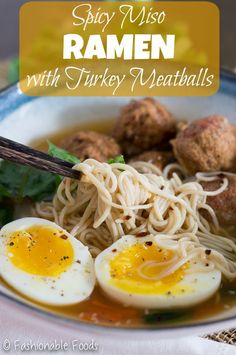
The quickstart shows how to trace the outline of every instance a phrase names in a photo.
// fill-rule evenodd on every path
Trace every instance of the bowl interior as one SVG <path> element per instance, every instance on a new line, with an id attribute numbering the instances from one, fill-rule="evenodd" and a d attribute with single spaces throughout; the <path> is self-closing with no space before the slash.
<path id="1" fill-rule="evenodd" d="M 25 144 L 29 144 L 34 140 L 49 136 L 54 133 L 68 127 L 78 125 L 81 123 L 90 121 L 92 122 L 116 117 L 119 113 L 120 108 L 125 104 L 130 101 L 130 97 L 85 97 L 57 97 L 39 98 L 32 100 L 24 99 L 23 103 L 9 113 L 8 106 L 8 95 L 3 93 L 1 98 L 0 135 L 17 141 Z M 224 86 L 218 94 L 212 97 L 197 97 L 193 98 L 179 97 L 168 97 L 156 98 L 166 105 L 170 112 L 179 120 L 184 119 L 192 120 L 213 114 L 221 114 L 227 116 L 231 122 L 236 124 L 236 102 L 235 98 L 236 90 L 236 84 L 229 83 L 224 80 Z M 227 309 L 205 321 L 216 322 L 236 317 L 236 301 L 235 306 L 229 310 Z M 14 299 L 34 307 L 33 303 L 22 298 L 16 295 L 2 284 L 0 284 L 0 292 Z M 21 100 L 20 93 L 14 100 Z M 201 330 L 205 327 L 199 324 Z M 6 105 L 6 109 L 4 111 L 4 105 Z M 5 94 L 5 102 L 3 99 Z M 44 308 L 38 307 L 42 310 Z"/>
<path id="2" fill-rule="evenodd" d="M 130 101 L 130 97 L 50 97 L 25 100 L 24 104 L 19 107 L 12 112 L 8 114 L 8 100 L 0 97 L 0 102 L 3 114 L 0 117 L 0 134 L 5 137 L 27 144 L 36 139 L 50 135 L 62 129 L 77 125 L 81 122 L 97 121 L 116 117 L 119 113 L 120 107 Z M 230 119 L 232 123 L 236 123 L 236 99 L 235 101 L 236 89 L 232 90 L 228 87 L 227 90 L 222 90 L 214 96 L 210 97 L 162 97 L 158 99 L 167 106 L 170 112 L 179 120 L 184 119 L 192 120 L 213 114 L 221 114 L 226 116 Z M 20 101 L 20 94 L 18 99 Z M 6 108 L 4 111 L 4 104 Z"/>

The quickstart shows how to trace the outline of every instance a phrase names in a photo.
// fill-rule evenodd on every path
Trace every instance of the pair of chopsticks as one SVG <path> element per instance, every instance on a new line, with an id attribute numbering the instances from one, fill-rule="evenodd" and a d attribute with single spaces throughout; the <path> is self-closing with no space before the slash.
<path id="1" fill-rule="evenodd" d="M 0 158 L 20 164 L 33 167 L 42 170 L 53 173 L 59 174 L 59 175 L 75 179 L 79 179 L 81 174 L 77 171 L 72 168 L 73 164 L 69 163 L 57 158 L 52 157 L 47 154 L 24 145 L 0 136 Z"/>

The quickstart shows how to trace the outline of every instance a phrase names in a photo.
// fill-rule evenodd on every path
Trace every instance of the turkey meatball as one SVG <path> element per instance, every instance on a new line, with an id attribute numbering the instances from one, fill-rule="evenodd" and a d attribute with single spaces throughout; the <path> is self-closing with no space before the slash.
<path id="1" fill-rule="evenodd" d="M 230 172 L 233 168 L 235 156 L 236 138 L 232 131 L 232 128 L 228 121 L 224 116 L 214 115 L 193 122 L 178 133 L 176 139 L 172 140 L 172 143 L 175 155 L 178 161 L 183 167 L 189 175 L 193 175 L 199 171 L 203 171 L 203 172 L 224 170 Z"/>
<path id="2" fill-rule="evenodd" d="M 103 134 L 92 131 L 80 131 L 69 137 L 64 139 L 61 143 L 61 147 L 65 149 L 72 154 L 78 157 L 79 159 L 84 160 L 88 158 L 92 158 L 102 162 L 114 157 L 120 154 L 120 147 L 113 138 Z"/>
<path id="3" fill-rule="evenodd" d="M 117 120 L 114 132 L 114 136 L 121 146 L 123 150 L 123 152 L 129 156 L 141 153 L 146 150 L 150 150 L 156 147 L 161 147 L 165 145 L 169 142 L 170 138 L 173 138 L 176 131 L 176 126 L 175 121 L 165 107 L 151 98 L 145 98 L 138 100 L 133 100 L 122 109 L 120 116 Z"/>
<path id="4" fill-rule="evenodd" d="M 212 207 L 216 214 L 220 223 L 224 225 L 232 225 L 236 226 L 236 176 L 226 175 L 225 176 L 228 180 L 228 187 L 221 193 L 215 196 L 207 196 L 207 203 Z M 202 187 L 206 191 L 214 191 L 220 188 L 222 183 L 223 173 L 217 180 L 207 182 L 201 182 Z"/>
<path id="5" fill-rule="evenodd" d="M 130 163 L 138 161 L 142 161 L 151 163 L 157 167 L 161 170 L 163 170 L 165 167 L 167 165 L 174 162 L 175 160 L 175 158 L 172 152 L 170 151 L 147 151 L 139 155 L 133 157 L 130 161 Z"/>

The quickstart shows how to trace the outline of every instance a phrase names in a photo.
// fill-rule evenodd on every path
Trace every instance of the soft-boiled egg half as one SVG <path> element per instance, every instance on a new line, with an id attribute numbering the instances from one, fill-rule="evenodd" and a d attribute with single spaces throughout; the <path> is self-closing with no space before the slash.
<path id="1" fill-rule="evenodd" d="M 33 218 L 25 218 L 14 221 L 6 225 L 1 229 L 0 236 L 0 275 L 7 283 L 22 294 L 41 303 L 58 306 L 71 305 L 82 301 L 89 297 L 93 290 L 95 285 L 95 280 L 94 263 L 91 255 L 87 247 L 56 224 L 47 220 L 31 217 Z"/>
<path id="2" fill-rule="evenodd" d="M 97 279 L 101 287 L 108 296 L 124 304 L 144 308 L 149 308 L 164 309 L 182 307 L 189 307 L 205 301 L 213 295 L 219 287 L 221 282 L 221 272 L 216 270 L 208 272 L 196 272 L 196 264 L 186 263 L 167 276 L 167 271 L 174 263 L 178 262 L 178 257 L 172 250 L 162 249 L 158 247 L 158 236 L 154 236 L 139 238 L 129 235 L 121 238 L 112 245 L 97 256 L 95 262 L 95 270 Z"/>

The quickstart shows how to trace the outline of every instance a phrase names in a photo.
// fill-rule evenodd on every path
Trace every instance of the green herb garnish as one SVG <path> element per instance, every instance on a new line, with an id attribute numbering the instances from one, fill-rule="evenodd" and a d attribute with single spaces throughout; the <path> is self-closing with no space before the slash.
<path id="1" fill-rule="evenodd" d="M 108 160 L 108 164 L 118 163 L 125 164 L 124 156 L 123 155 L 119 155 L 113 158 Z"/>
<path id="2" fill-rule="evenodd" d="M 154 311 L 147 314 L 144 314 L 143 317 L 144 321 L 149 324 L 155 324 L 161 322 L 176 321 L 182 319 L 183 319 L 190 314 L 183 311 Z"/>
<path id="3" fill-rule="evenodd" d="M 27 197 L 35 201 L 48 200 L 52 197 L 61 181 L 61 177 L 57 175 L 39 170 L 39 169 L 23 166 L 18 164 L 7 161 L 2 161 L 0 165 L 0 197 L 10 197 L 14 200 L 19 201 Z"/>
<path id="4" fill-rule="evenodd" d="M 58 186 L 62 180 L 61 176 L 51 173 L 45 172 L 35 168 L 25 166 L 11 162 L 5 161 L 0 162 L 0 197 L 10 197 L 16 200 L 21 200 L 27 197 L 35 201 L 50 200 L 56 191 Z M 48 154 L 74 164 L 80 162 L 80 160 L 61 148 L 59 148 L 49 141 Z"/>
<path id="5" fill-rule="evenodd" d="M 63 149 L 58 147 L 52 143 L 53 142 L 48 141 L 48 154 L 53 157 L 61 159 L 65 161 L 73 164 L 77 164 L 80 163 L 80 160 L 76 157 L 70 153 Z"/>
<path id="6" fill-rule="evenodd" d="M 0 224 L 3 225 L 9 222 L 13 219 L 13 204 L 9 206 L 1 202 L 5 202 L 7 198 L 14 202 L 20 202 L 25 198 L 30 198 L 32 201 L 37 202 L 44 200 L 51 200 L 62 180 L 62 177 L 53 173 L 45 172 L 35 168 L 23 166 L 22 165 L 7 161 L 1 161 L 0 166 Z M 79 163 L 80 160 L 64 150 L 55 146 L 52 142 L 48 142 L 49 146 L 48 150 L 48 154 L 74 164 Z"/>
<path id="7" fill-rule="evenodd" d="M 2 226 L 12 221 L 13 219 L 13 208 L 9 206 L 0 206 L 0 226 Z"/>

